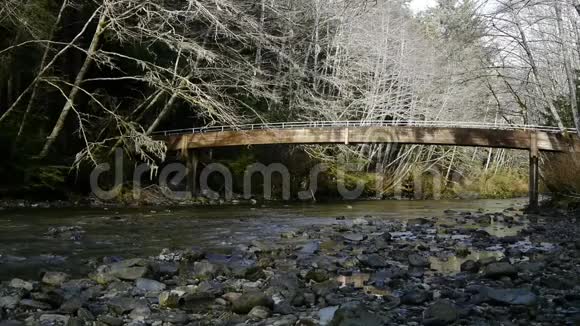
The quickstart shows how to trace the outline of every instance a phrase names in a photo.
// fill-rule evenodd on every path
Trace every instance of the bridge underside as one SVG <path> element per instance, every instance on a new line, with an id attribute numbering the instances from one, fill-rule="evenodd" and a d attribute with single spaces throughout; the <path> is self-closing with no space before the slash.
<path id="1" fill-rule="evenodd" d="M 280 144 L 351 144 L 374 143 L 391 143 L 488 147 L 530 150 L 536 144 L 537 150 L 544 151 L 555 151 L 559 152 L 580 151 L 580 138 L 576 135 L 565 135 L 540 131 L 514 130 L 496 130 L 469 128 L 413 127 L 390 126 L 388 127 L 348 127 L 326 128 L 284 129 L 274 129 L 231 131 L 176 135 L 166 137 L 168 149 L 173 151 L 189 149 L 255 145 Z"/>
<path id="2" fill-rule="evenodd" d="M 534 130 L 508 130 L 465 128 L 433 127 L 408 127 L 404 126 L 370 127 L 351 127 L 284 129 L 243 130 L 187 134 L 167 136 L 166 140 L 169 151 L 184 151 L 203 148 L 276 144 L 343 144 L 388 143 L 465 146 L 502 148 L 528 150 L 530 154 L 530 208 L 535 209 L 538 204 L 538 194 L 539 172 L 538 151 L 567 152 L 573 152 L 580 151 L 580 138 L 575 134 L 563 134 Z M 195 168 L 189 170 L 195 171 Z"/>

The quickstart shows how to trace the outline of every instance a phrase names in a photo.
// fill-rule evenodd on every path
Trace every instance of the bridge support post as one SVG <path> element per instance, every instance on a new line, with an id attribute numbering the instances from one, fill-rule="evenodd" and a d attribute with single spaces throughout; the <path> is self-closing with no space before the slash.
<path id="1" fill-rule="evenodd" d="M 537 143 L 537 134 L 532 131 L 530 140 L 529 163 L 529 209 L 534 210 L 538 208 L 539 196 L 539 159 Z"/>
<path id="2" fill-rule="evenodd" d="M 197 168 L 199 160 L 197 154 L 195 150 L 188 150 L 186 160 L 186 174 L 187 172 L 186 189 L 187 193 L 193 198 L 196 194 L 197 190 Z"/>

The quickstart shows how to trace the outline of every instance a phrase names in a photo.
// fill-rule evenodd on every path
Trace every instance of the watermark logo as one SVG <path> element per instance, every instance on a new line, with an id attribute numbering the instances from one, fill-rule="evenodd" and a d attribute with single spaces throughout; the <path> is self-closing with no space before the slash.
<path id="1" fill-rule="evenodd" d="M 154 168 L 144 163 L 132 167 L 129 181 L 125 176 L 124 163 L 122 150 L 117 149 L 113 163 L 104 163 L 95 167 L 90 176 L 91 190 L 96 197 L 104 201 L 110 201 L 121 195 L 124 186 L 130 189 L 133 200 L 139 201 L 143 194 L 143 180 L 149 176 L 150 182 L 154 179 L 165 197 L 173 201 L 189 200 L 194 196 L 200 196 L 213 200 L 223 199 L 229 201 L 235 198 L 271 200 L 275 199 L 290 200 L 294 199 L 303 200 L 316 199 L 320 184 L 321 176 L 330 172 L 338 194 L 343 200 L 354 200 L 369 197 L 383 198 L 387 188 L 390 196 L 399 199 L 405 196 L 416 199 L 440 199 L 448 185 L 461 185 L 462 177 L 456 173 L 442 173 L 436 166 L 425 169 L 416 169 L 407 175 L 389 179 L 384 172 L 385 168 L 382 164 L 376 164 L 371 181 L 354 177 L 362 172 L 361 164 L 339 162 L 334 164 L 322 163 L 312 166 L 305 177 L 306 181 L 300 183 L 304 186 L 295 193 L 291 192 L 291 171 L 282 163 L 265 164 L 257 162 L 247 165 L 241 178 L 241 184 L 234 184 L 234 174 L 228 166 L 220 163 L 211 163 L 206 165 L 197 173 L 193 173 L 184 162 L 175 162 L 167 164 L 160 168 Z M 374 189 L 376 194 L 372 194 L 366 189 Z M 455 187 L 455 194 L 463 187 Z M 263 187 L 256 187 L 261 180 Z M 239 193 L 235 194 L 233 189 L 238 189 Z M 220 182 L 211 182 L 211 178 Z"/>

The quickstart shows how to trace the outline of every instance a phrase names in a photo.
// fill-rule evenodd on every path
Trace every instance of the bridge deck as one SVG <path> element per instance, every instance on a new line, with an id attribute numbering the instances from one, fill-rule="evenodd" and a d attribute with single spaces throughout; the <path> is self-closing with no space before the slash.
<path id="1" fill-rule="evenodd" d="M 489 126 L 485 124 L 474 124 L 456 123 L 457 127 L 437 125 L 421 125 L 383 124 L 379 125 L 350 122 L 336 122 L 332 125 L 325 122 L 310 122 L 306 123 L 284 123 L 242 126 L 238 130 L 234 127 L 219 127 L 190 129 L 158 133 L 167 143 L 169 150 L 274 144 L 342 144 L 389 143 L 466 146 L 523 149 L 530 150 L 533 138 L 537 139 L 537 149 L 543 151 L 556 151 L 561 152 L 580 151 L 580 138 L 569 129 L 564 135 L 557 128 L 536 126 Z"/>

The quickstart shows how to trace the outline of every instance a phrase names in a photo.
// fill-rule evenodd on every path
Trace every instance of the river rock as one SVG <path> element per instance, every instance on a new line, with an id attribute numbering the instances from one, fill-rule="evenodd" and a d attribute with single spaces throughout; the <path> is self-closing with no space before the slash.
<path id="1" fill-rule="evenodd" d="M 83 302 L 84 301 L 80 299 L 82 298 L 76 297 L 70 298 L 72 299 L 67 300 L 60 306 L 59 311 L 64 313 L 71 314 L 76 313 L 78 309 L 82 308 Z"/>
<path id="2" fill-rule="evenodd" d="M 15 320 L 0 320 L 0 326 L 24 326 L 25 324 L 23 322 Z"/>
<path id="3" fill-rule="evenodd" d="M 34 287 L 33 283 L 16 278 L 10 281 L 9 286 L 13 288 L 22 289 L 29 291 L 31 291 L 35 288 Z"/>
<path id="4" fill-rule="evenodd" d="M 320 310 L 318 314 L 319 316 L 319 321 L 320 325 L 324 326 L 329 324 L 333 319 L 335 314 L 339 307 L 340 306 L 330 306 L 332 307 L 327 307 Z"/>
<path id="5" fill-rule="evenodd" d="M 418 305 L 423 303 L 427 301 L 428 299 L 428 293 L 423 290 L 415 289 L 405 293 L 401 298 L 401 303 L 405 304 L 414 305 Z"/>
<path id="6" fill-rule="evenodd" d="M 136 281 L 136 288 L 142 291 L 147 292 L 160 292 L 164 290 L 165 290 L 166 286 L 165 284 L 154 280 L 143 278 L 138 278 Z"/>
<path id="7" fill-rule="evenodd" d="M 551 276 L 546 276 L 541 279 L 541 284 L 549 288 L 561 290 L 565 290 L 572 289 L 575 287 L 576 283 L 575 281 L 569 278 L 565 278 L 556 276 L 554 275 L 549 275 Z"/>
<path id="8" fill-rule="evenodd" d="M 438 326 L 447 325 L 452 323 L 458 319 L 459 314 L 458 310 L 454 304 L 447 300 L 441 300 L 436 302 L 427 308 L 423 313 L 423 321 L 424 325 L 434 326 Z"/>
<path id="9" fill-rule="evenodd" d="M 262 320 L 268 318 L 272 312 L 266 307 L 261 306 L 257 306 L 252 308 L 248 314 L 248 317 L 255 320 Z"/>
<path id="10" fill-rule="evenodd" d="M 486 266 L 483 272 L 484 276 L 490 278 L 500 278 L 504 276 L 512 277 L 517 275 L 517 268 L 513 265 L 507 262 L 495 262 L 497 263 L 492 263 Z"/>
<path id="11" fill-rule="evenodd" d="M 136 299 L 127 297 L 117 297 L 109 300 L 107 303 L 110 309 L 120 315 L 128 312 L 134 309 L 140 305 L 138 301 Z"/>
<path id="12" fill-rule="evenodd" d="M 174 308 L 178 306 L 180 302 L 180 297 L 177 293 L 173 292 L 166 291 L 161 293 L 160 294 L 158 300 L 160 306 L 170 308 Z"/>
<path id="13" fill-rule="evenodd" d="M 98 284 L 103 285 L 105 285 L 115 281 L 119 279 L 112 275 L 110 271 L 110 267 L 106 265 L 103 265 L 99 267 L 98 266 L 97 270 L 89 275 L 89 278 Z"/>
<path id="14" fill-rule="evenodd" d="M 227 292 L 229 293 L 225 293 L 222 297 L 227 301 L 231 303 L 235 302 L 238 299 L 243 295 L 241 293 L 231 292 Z"/>
<path id="15" fill-rule="evenodd" d="M 183 312 L 179 311 L 164 311 L 154 314 L 152 314 L 150 318 L 152 320 L 158 320 L 162 322 L 171 324 L 180 325 L 185 324 L 191 320 L 190 316 L 187 314 Z"/>
<path id="16" fill-rule="evenodd" d="M 467 260 L 460 265 L 460 270 L 463 272 L 477 273 L 479 271 L 480 265 L 479 263 L 472 260 Z"/>
<path id="17" fill-rule="evenodd" d="M 372 254 L 368 255 L 364 255 L 360 256 L 357 257 L 361 263 L 369 267 L 377 269 L 378 268 L 384 268 L 389 266 L 385 258 L 378 254 Z"/>
<path id="18" fill-rule="evenodd" d="M 324 297 L 333 292 L 337 290 L 340 284 L 336 280 L 332 279 L 319 283 L 317 283 L 312 286 L 312 289 L 315 294 L 320 297 Z"/>
<path id="19" fill-rule="evenodd" d="M 42 282 L 49 285 L 56 286 L 60 286 L 69 279 L 69 275 L 65 273 L 61 272 L 47 272 L 43 275 L 42 280 Z"/>
<path id="20" fill-rule="evenodd" d="M 418 226 L 428 225 L 432 224 L 432 221 L 428 219 L 419 217 L 420 218 L 412 218 L 407 221 L 407 224 L 411 226 L 413 226 L 420 225 Z"/>
<path id="21" fill-rule="evenodd" d="M 113 316 L 107 315 L 102 315 L 97 318 L 98 321 L 110 326 L 122 326 L 123 324 L 123 320 L 119 318 Z"/>
<path id="22" fill-rule="evenodd" d="M 375 326 L 380 326 L 385 325 L 383 321 L 365 308 L 365 305 L 358 302 L 350 302 L 340 306 L 335 312 L 331 322 L 327 325 L 332 326 L 352 326 L 356 325 Z"/>
<path id="23" fill-rule="evenodd" d="M 218 296 L 224 293 L 223 287 L 221 283 L 216 281 L 202 281 L 197 287 L 184 291 L 187 293 L 183 296 L 183 300 L 187 302 L 189 301 L 208 300 L 213 299 Z"/>
<path id="24" fill-rule="evenodd" d="M 46 291 L 42 292 L 34 292 L 30 294 L 30 298 L 34 300 L 42 302 L 47 303 L 54 307 L 58 307 L 64 302 L 64 298 L 61 291 Z"/>
<path id="25" fill-rule="evenodd" d="M 142 307 L 137 307 L 130 312 L 129 317 L 134 320 L 144 320 L 150 317 L 151 315 L 151 311 L 149 307 L 145 306 L 140 306 Z"/>
<path id="26" fill-rule="evenodd" d="M 2 308 L 9 309 L 14 309 L 17 305 L 20 300 L 20 297 L 16 296 L 3 296 L 5 297 L 0 297 L 0 311 Z"/>
<path id="27" fill-rule="evenodd" d="M 134 267 L 122 267 L 116 268 L 111 270 L 111 275 L 117 278 L 124 280 L 136 280 L 140 278 L 143 278 L 147 273 L 147 268 L 143 266 L 136 266 Z"/>
<path id="28" fill-rule="evenodd" d="M 370 223 L 369 221 L 363 218 L 357 218 L 352 221 L 353 226 L 354 225 L 369 225 Z"/>
<path id="29" fill-rule="evenodd" d="M 179 270 L 179 266 L 177 262 L 173 262 L 169 261 L 171 262 L 158 262 L 152 265 L 152 267 L 155 273 L 159 275 L 168 276 L 172 276 L 177 275 L 177 274 Z"/>
<path id="30" fill-rule="evenodd" d="M 365 236 L 359 233 L 355 233 L 349 232 L 342 235 L 343 239 L 348 241 L 351 242 L 359 242 L 363 240 L 364 240 Z"/>
<path id="31" fill-rule="evenodd" d="M 251 311 L 253 307 L 261 306 L 269 308 L 273 308 L 274 303 L 272 299 L 264 293 L 260 292 L 252 292 L 250 293 L 246 293 L 242 295 L 236 300 L 233 303 L 232 311 L 239 314 L 246 314 Z"/>
<path id="32" fill-rule="evenodd" d="M 22 299 L 24 300 L 20 300 L 19 305 L 26 308 L 36 309 L 43 310 L 48 310 L 52 308 L 51 305 L 46 303 L 30 299 Z"/>
<path id="33" fill-rule="evenodd" d="M 527 306 L 536 304 L 537 300 L 537 297 L 534 293 L 527 289 L 506 289 L 486 288 L 482 288 L 482 294 L 489 299 L 494 302 L 503 304 L 516 305 L 527 305 Z"/>
<path id="34" fill-rule="evenodd" d="M 39 321 L 42 323 L 56 324 L 61 323 L 65 325 L 67 324 L 70 318 L 69 316 L 54 314 L 44 314 L 39 317 Z"/>
<path id="35" fill-rule="evenodd" d="M 412 254 L 408 256 L 408 261 L 410 266 L 417 267 L 429 267 L 430 265 L 428 258 L 418 254 Z"/>
<path id="36" fill-rule="evenodd" d="M 318 283 L 323 282 L 329 279 L 330 277 L 327 271 L 325 270 L 317 269 L 315 270 L 310 270 L 305 276 L 305 278 L 308 282 L 308 280 L 312 280 Z"/>
<path id="37" fill-rule="evenodd" d="M 202 260 L 204 261 L 195 262 L 193 268 L 193 273 L 196 277 L 201 278 L 212 278 L 216 275 L 217 271 L 217 267 L 213 264 L 206 260 Z"/>
<path id="38" fill-rule="evenodd" d="M 91 322 L 95 320 L 95 317 L 91 311 L 82 307 L 77 310 L 77 317 L 82 321 L 87 322 Z"/>
<path id="39" fill-rule="evenodd" d="M 307 256 L 312 255 L 319 251 L 320 249 L 320 242 L 318 241 L 312 241 L 305 244 L 300 248 L 299 253 L 300 255 Z"/>

